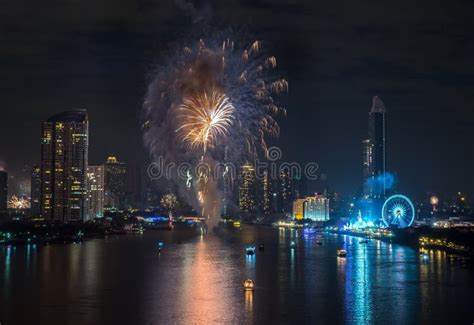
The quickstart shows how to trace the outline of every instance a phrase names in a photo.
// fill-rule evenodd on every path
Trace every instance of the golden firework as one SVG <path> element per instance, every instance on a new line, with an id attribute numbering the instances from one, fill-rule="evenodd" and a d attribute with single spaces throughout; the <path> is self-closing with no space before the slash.
<path id="1" fill-rule="evenodd" d="M 182 140 L 192 148 L 202 148 L 205 155 L 208 148 L 215 146 L 219 139 L 225 138 L 229 133 L 229 128 L 232 124 L 233 116 L 235 108 L 226 95 L 216 90 L 211 90 L 193 94 L 184 98 L 183 102 L 178 108 L 178 113 L 177 117 L 179 126 L 176 130 Z"/>

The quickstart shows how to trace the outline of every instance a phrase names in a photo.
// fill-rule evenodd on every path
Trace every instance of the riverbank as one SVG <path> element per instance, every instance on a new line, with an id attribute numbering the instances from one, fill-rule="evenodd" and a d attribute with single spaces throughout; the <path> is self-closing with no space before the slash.
<path id="1" fill-rule="evenodd" d="M 469 229 L 450 229 L 428 228 L 414 228 L 385 230 L 373 228 L 375 229 L 357 230 L 349 230 L 329 229 L 328 232 L 337 234 L 346 235 L 368 239 L 374 239 L 383 241 L 417 248 L 436 249 L 444 251 L 448 253 L 460 255 L 465 257 L 474 258 L 474 232 Z"/>

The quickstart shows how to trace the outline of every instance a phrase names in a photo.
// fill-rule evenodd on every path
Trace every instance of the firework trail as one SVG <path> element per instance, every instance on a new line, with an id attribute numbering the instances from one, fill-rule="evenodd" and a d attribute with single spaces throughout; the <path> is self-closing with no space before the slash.
<path id="1" fill-rule="evenodd" d="M 264 56 L 261 50 L 262 45 L 258 40 L 243 47 L 227 38 L 214 38 L 206 40 L 201 39 L 194 44 L 182 48 L 168 58 L 165 64 L 157 68 L 155 78 L 149 85 L 143 108 L 143 126 L 144 142 L 153 158 L 164 157 L 165 161 L 177 164 L 184 162 L 196 164 L 202 160 L 211 164 L 221 161 L 225 147 L 229 161 L 238 164 L 250 157 L 255 157 L 267 154 L 266 138 L 279 136 L 279 126 L 274 117 L 280 114 L 285 115 L 286 111 L 276 103 L 275 96 L 288 91 L 288 82 L 284 79 L 273 78 L 278 60 L 273 56 Z M 197 204 L 191 203 L 209 211 L 215 211 L 217 207 L 204 207 L 208 202 L 219 202 L 217 185 L 207 181 L 197 185 L 191 199 Z M 196 175 L 196 183 L 199 183 L 200 176 Z"/>

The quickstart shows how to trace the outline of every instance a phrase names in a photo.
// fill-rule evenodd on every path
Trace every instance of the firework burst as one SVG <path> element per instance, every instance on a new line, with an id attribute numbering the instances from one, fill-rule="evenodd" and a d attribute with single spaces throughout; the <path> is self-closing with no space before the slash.
<path id="1" fill-rule="evenodd" d="M 207 148 L 216 144 L 219 138 L 225 138 L 229 133 L 229 129 L 232 124 L 234 107 L 227 96 L 214 90 L 209 93 L 205 92 L 192 95 L 184 99 L 182 104 L 177 109 L 178 113 L 177 117 L 178 127 L 175 131 L 179 133 L 181 139 L 192 148 L 202 147 L 204 154 L 206 154 Z"/>
<path id="2" fill-rule="evenodd" d="M 225 145 L 230 152 L 255 156 L 259 152 L 267 153 L 266 138 L 278 136 L 280 128 L 274 117 L 280 114 L 286 114 L 286 110 L 276 103 L 275 96 L 288 91 L 288 84 L 286 80 L 273 77 L 277 64 L 277 59 L 273 56 L 262 55 L 262 45 L 258 40 L 247 46 L 240 47 L 230 39 L 219 40 L 213 39 L 206 41 L 202 39 L 192 46 L 186 46 L 170 57 L 168 63 L 158 68 L 155 80 L 150 84 L 144 104 L 144 120 L 143 127 L 145 142 L 152 154 L 170 152 L 168 146 L 172 144 L 174 152 L 177 144 L 193 149 L 199 149 L 205 152 L 212 148 L 217 150 Z M 162 144 L 157 143 L 157 139 L 170 139 Z"/>
<path id="3" fill-rule="evenodd" d="M 8 200 L 8 208 L 15 209 L 26 209 L 30 208 L 30 203 L 28 199 L 22 197 L 18 197 L 14 195 Z"/>
<path id="4" fill-rule="evenodd" d="M 239 164 L 250 158 L 267 155 L 267 137 L 278 137 L 280 129 L 275 116 L 287 114 L 285 109 L 278 105 L 276 98 L 280 94 L 288 91 L 288 81 L 275 77 L 277 62 L 276 57 L 263 55 L 262 43 L 258 41 L 242 45 L 227 38 L 212 38 L 207 40 L 201 39 L 178 50 L 166 60 L 165 64 L 158 66 L 155 77 L 149 86 L 143 107 L 143 130 L 145 146 L 149 149 L 151 156 L 157 160 L 161 158 L 174 164 L 186 163 L 192 166 L 200 163 L 217 164 L 224 159 L 235 164 Z M 174 176 L 181 193 L 191 205 L 209 213 L 218 210 L 214 202 L 221 202 L 218 183 L 213 179 L 208 179 L 201 175 L 191 175 L 190 169 L 186 169 L 186 180 Z"/>

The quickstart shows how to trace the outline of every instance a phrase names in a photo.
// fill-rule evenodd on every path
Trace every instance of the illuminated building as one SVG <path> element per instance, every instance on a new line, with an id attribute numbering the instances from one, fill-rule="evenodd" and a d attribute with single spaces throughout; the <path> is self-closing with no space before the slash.
<path id="1" fill-rule="evenodd" d="M 316 195 L 313 197 L 307 197 L 305 201 L 304 208 L 304 219 L 309 219 L 313 221 L 325 221 L 329 220 L 329 200 L 326 196 Z"/>
<path id="2" fill-rule="evenodd" d="M 95 218 L 99 218 L 103 217 L 104 203 L 104 180 L 105 176 L 104 171 L 104 166 L 89 166 L 87 172 L 88 204 L 88 208 L 87 219 L 90 220 Z"/>
<path id="3" fill-rule="evenodd" d="M 306 199 L 296 199 L 293 203 L 293 219 L 298 220 L 303 220 L 304 218 L 305 207 Z"/>
<path id="4" fill-rule="evenodd" d="M 110 155 L 104 165 L 105 177 L 105 208 L 113 210 L 123 210 L 125 207 L 126 181 L 126 172 L 127 168 L 126 164 L 118 161 L 116 157 Z"/>
<path id="5" fill-rule="evenodd" d="M 308 197 L 304 199 L 297 199 L 293 201 L 293 219 L 298 220 L 308 219 L 314 221 L 325 221 L 329 220 L 329 198 L 323 195 L 317 195 Z"/>
<path id="6" fill-rule="evenodd" d="M 31 173 L 31 215 L 34 216 L 39 216 L 41 212 L 41 176 L 40 167 L 38 166 L 33 166 Z"/>
<path id="7" fill-rule="evenodd" d="M 88 159 L 88 116 L 86 110 L 72 110 L 55 115 L 43 123 L 42 134 L 41 177 L 41 214 L 45 219 L 62 222 L 79 221 L 84 220 L 86 214 L 87 192 L 86 183 Z"/>
<path id="8" fill-rule="evenodd" d="M 229 217 L 229 202 L 231 199 L 233 191 L 233 178 L 236 176 L 231 172 L 233 171 L 227 163 L 227 147 L 225 148 L 224 157 L 224 169 L 222 175 L 223 183 L 223 187 L 222 210 L 222 217 L 226 218 Z"/>
<path id="9" fill-rule="evenodd" d="M 285 168 L 281 170 L 280 171 L 279 179 L 280 181 L 280 194 L 281 203 L 280 205 L 282 214 L 283 213 L 287 213 L 291 211 L 292 203 L 293 202 L 292 181 L 290 173 L 289 168 Z"/>
<path id="10" fill-rule="evenodd" d="M 8 191 L 8 174 L 6 171 L 0 170 L 0 211 L 4 211 L 7 209 Z"/>
<path id="11" fill-rule="evenodd" d="M 377 96 L 374 96 L 371 110 L 369 113 L 369 138 L 363 141 L 363 156 L 364 178 L 365 183 L 364 188 L 364 196 L 367 198 L 385 198 L 387 186 L 384 176 L 386 171 L 386 140 L 385 136 L 386 132 L 385 127 L 385 115 L 386 111 L 385 106 L 381 99 Z M 375 180 L 378 178 L 381 182 Z"/>
<path id="12" fill-rule="evenodd" d="M 241 211 L 249 213 L 250 212 L 254 212 L 256 207 L 255 190 L 255 172 L 254 168 L 251 164 L 247 163 L 241 167 L 240 180 L 241 182 L 239 190 L 239 206 Z"/>
<path id="13" fill-rule="evenodd" d="M 262 185 L 263 193 L 261 203 L 261 207 L 264 214 L 269 214 L 271 211 L 271 206 L 270 208 L 271 202 L 271 180 L 269 175 L 268 170 L 265 170 L 263 174 L 262 181 Z"/>

